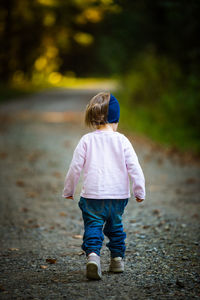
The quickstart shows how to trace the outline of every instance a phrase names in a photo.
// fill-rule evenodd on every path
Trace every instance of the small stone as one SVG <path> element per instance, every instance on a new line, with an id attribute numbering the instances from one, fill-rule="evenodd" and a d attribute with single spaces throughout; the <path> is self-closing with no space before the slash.
<path id="1" fill-rule="evenodd" d="M 155 227 L 154 230 L 154 231 L 156 234 L 160 234 L 161 230 L 159 228 Z"/>
<path id="2" fill-rule="evenodd" d="M 188 225 L 185 224 L 181 224 L 181 227 L 184 228 Z"/>
<path id="3" fill-rule="evenodd" d="M 164 229 L 167 231 L 171 230 L 170 229 L 170 226 L 168 225 L 166 225 Z"/>
<path id="4" fill-rule="evenodd" d="M 183 282 L 181 280 L 177 279 L 176 281 L 176 285 L 181 288 L 184 288 L 185 286 Z"/>
<path id="5" fill-rule="evenodd" d="M 147 237 L 145 235 L 141 235 L 139 236 L 141 239 L 145 239 Z"/>
<path id="6" fill-rule="evenodd" d="M 188 257 L 187 256 L 183 256 L 182 259 L 183 260 L 188 260 Z"/>
<path id="7" fill-rule="evenodd" d="M 157 226 L 160 227 L 166 223 L 166 221 L 165 220 L 161 220 L 158 224 Z"/>

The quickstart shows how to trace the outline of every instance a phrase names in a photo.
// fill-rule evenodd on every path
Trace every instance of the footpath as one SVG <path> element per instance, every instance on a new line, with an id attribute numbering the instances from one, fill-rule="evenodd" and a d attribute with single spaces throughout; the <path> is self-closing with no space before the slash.
<path id="1" fill-rule="evenodd" d="M 65 175 L 72 157 L 73 151 L 81 136 L 88 131 L 83 125 L 83 111 L 87 101 L 98 91 L 94 90 L 71 90 L 60 89 L 39 93 L 32 96 L 0 105 L 0 266 L 0 299 L 53 299 L 85 300 L 172 299 L 200 299 L 200 259 L 199 255 L 200 243 L 200 168 L 198 164 L 183 161 L 177 157 L 166 155 L 154 145 L 128 134 L 137 153 L 146 178 L 147 199 L 142 205 L 131 198 L 124 216 L 124 225 L 127 236 L 127 249 L 125 261 L 125 272 L 121 274 L 112 274 L 108 272 L 109 260 L 109 253 L 104 244 L 101 257 L 103 276 L 102 281 L 88 281 L 85 276 L 85 256 L 81 249 L 83 230 L 83 224 L 78 204 L 81 182 L 79 183 L 74 201 L 61 198 Z"/>

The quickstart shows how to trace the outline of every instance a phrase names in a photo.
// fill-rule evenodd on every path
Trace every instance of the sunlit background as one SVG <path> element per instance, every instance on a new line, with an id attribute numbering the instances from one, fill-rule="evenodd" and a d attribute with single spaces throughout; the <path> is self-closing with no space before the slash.
<path id="1" fill-rule="evenodd" d="M 55 87 L 68 88 L 91 87 L 99 83 L 110 81 L 119 88 L 115 95 L 119 97 L 122 109 L 122 123 L 128 128 L 146 135 L 164 145 L 173 147 L 182 151 L 191 151 L 196 154 L 200 154 L 200 40 L 199 36 L 200 30 L 200 1 L 196 0 L 187 1 L 181 0 L 74 0 L 5 0 L 1 1 L 0 18 L 0 100 L 4 101 L 25 93 L 31 93 L 46 88 Z"/>

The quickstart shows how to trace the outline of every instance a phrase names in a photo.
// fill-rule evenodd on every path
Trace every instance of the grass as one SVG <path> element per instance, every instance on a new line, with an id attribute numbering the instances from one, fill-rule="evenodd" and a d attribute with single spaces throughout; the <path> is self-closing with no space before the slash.
<path id="1" fill-rule="evenodd" d="M 166 122 L 166 120 L 162 118 L 162 110 L 160 113 L 160 117 L 158 111 L 156 115 L 156 113 L 152 113 L 151 109 L 146 107 L 131 107 L 121 104 L 121 118 L 120 122 L 122 123 L 124 128 L 130 131 L 138 133 L 147 136 L 156 142 L 166 147 L 171 147 L 180 151 L 181 152 L 189 152 L 193 153 L 197 155 L 200 153 L 200 140 L 197 135 L 193 128 L 188 127 L 185 125 L 177 126 L 177 124 L 173 122 Z"/>
<path id="2" fill-rule="evenodd" d="M 165 57 L 159 56 L 152 52 L 145 52 L 136 58 L 127 74 L 122 78 L 122 88 L 119 92 L 119 98 L 122 102 L 121 113 L 123 124 L 130 130 L 143 134 L 149 137 L 153 140 L 165 146 L 175 148 L 182 152 L 188 152 L 200 154 L 200 121 L 199 114 L 200 108 L 199 77 L 195 74 L 185 75 L 181 70 L 175 61 L 171 61 Z"/>

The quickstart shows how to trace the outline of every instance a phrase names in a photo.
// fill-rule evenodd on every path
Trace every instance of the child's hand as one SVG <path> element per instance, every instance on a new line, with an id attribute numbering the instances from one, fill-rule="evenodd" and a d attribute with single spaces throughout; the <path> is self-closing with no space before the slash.
<path id="1" fill-rule="evenodd" d="M 143 199 L 136 198 L 137 203 L 138 202 L 141 202 L 145 200 Z"/>
<path id="2" fill-rule="evenodd" d="M 74 200 L 73 196 L 68 196 L 70 197 L 65 197 L 65 199 L 70 199 Z"/>

